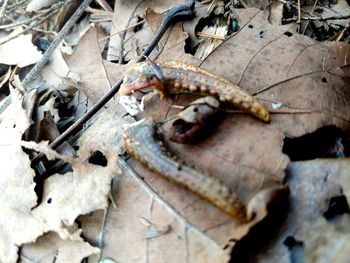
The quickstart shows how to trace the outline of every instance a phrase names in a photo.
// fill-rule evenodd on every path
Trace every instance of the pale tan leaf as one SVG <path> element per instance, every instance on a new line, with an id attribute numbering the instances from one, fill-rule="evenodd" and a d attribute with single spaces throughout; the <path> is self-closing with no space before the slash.
<path id="1" fill-rule="evenodd" d="M 74 86 L 72 83 L 77 82 L 80 80 L 78 75 L 70 72 L 68 67 L 62 56 L 61 48 L 56 48 L 53 53 L 48 64 L 42 69 L 41 74 L 45 81 L 48 88 L 64 90 Z"/>
<path id="2" fill-rule="evenodd" d="M 79 82 L 77 88 L 85 93 L 88 98 L 93 101 L 96 101 L 109 91 L 114 84 L 122 75 L 127 66 L 123 65 L 119 65 L 103 60 L 101 54 L 103 47 L 103 42 L 99 40 L 105 36 L 102 29 L 100 27 L 96 28 L 90 28 L 86 34 L 80 40 L 72 55 L 64 57 L 71 73 L 79 74 Z"/>
<path id="3" fill-rule="evenodd" d="M 11 65 L 16 65 L 21 68 L 35 63 L 43 56 L 38 50 L 32 43 L 32 34 L 28 34 L 26 35 L 21 35 L 12 40 L 11 40 L 4 44 L 0 45 L 0 63 Z"/>
<path id="4" fill-rule="evenodd" d="M 0 199 L 0 209 L 1 213 L 0 226 L 2 233 L 0 237 L 0 261 L 5 262 L 15 262 L 17 259 L 17 253 L 18 247 L 24 243 L 33 241 L 45 231 L 45 225 L 31 214 L 31 209 L 36 206 L 37 197 L 34 191 L 35 184 L 33 180 L 35 175 L 34 170 L 31 169 L 28 155 L 24 153 L 20 144 L 22 135 L 29 126 L 31 122 L 29 114 L 21 105 L 25 99 L 18 89 L 11 89 L 11 94 L 12 102 L 6 110 L 1 114 L 0 135 L 0 164 L 1 170 L 0 185 L 2 192 Z"/>
<path id="5" fill-rule="evenodd" d="M 110 158 L 106 167 L 94 165 L 89 163 L 76 160 L 72 164 L 73 172 L 66 173 L 64 176 L 57 174 L 51 176 L 45 181 L 43 193 L 43 200 L 41 204 L 32 211 L 33 215 L 41 219 L 46 223 L 48 230 L 54 231 L 58 233 L 60 237 L 65 239 L 69 237 L 66 228 L 73 225 L 75 220 L 79 215 L 89 213 L 95 210 L 107 208 L 107 196 L 110 190 L 110 181 L 115 176 L 118 171 L 116 165 L 116 158 Z"/>
<path id="6" fill-rule="evenodd" d="M 47 7 L 59 1 L 57 0 L 31 0 L 31 1 L 27 6 L 26 11 L 30 12 L 34 12 L 38 11 L 43 8 L 46 7 Z"/>
<path id="7" fill-rule="evenodd" d="M 99 253 L 99 249 L 91 246 L 90 244 L 86 242 L 80 237 L 81 231 L 78 230 L 70 235 L 70 240 L 62 240 L 55 232 L 50 232 L 41 237 L 34 243 L 24 245 L 21 252 L 20 262 L 24 263 L 41 262 L 39 263 L 54 262 L 66 263 L 73 262 L 81 262 L 82 259 L 92 254 Z"/>

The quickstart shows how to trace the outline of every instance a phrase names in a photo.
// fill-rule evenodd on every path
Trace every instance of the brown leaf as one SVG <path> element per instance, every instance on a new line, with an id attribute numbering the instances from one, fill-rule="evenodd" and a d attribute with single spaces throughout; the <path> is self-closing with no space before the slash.
<path id="1" fill-rule="evenodd" d="M 79 82 L 77 88 L 85 93 L 90 100 L 96 101 L 109 91 L 118 79 L 122 77 L 122 74 L 127 67 L 124 65 L 119 65 L 103 60 L 101 54 L 103 47 L 101 40 L 104 36 L 102 28 L 98 27 L 99 28 L 90 28 L 89 30 L 82 38 L 71 56 L 64 56 L 65 60 L 69 68 L 70 72 L 75 73 L 79 75 Z"/>
<path id="2" fill-rule="evenodd" d="M 166 11 L 177 4 L 182 3 L 182 0 L 170 1 L 165 1 L 153 0 L 149 1 L 133 0 L 129 1 L 115 2 L 114 10 L 114 14 L 112 22 L 111 36 L 109 44 L 108 55 L 107 60 L 118 60 L 121 44 L 121 38 L 122 34 L 117 34 L 126 28 L 138 22 L 137 18 L 142 16 L 147 7 L 154 9 L 158 12 L 161 13 Z M 150 29 L 144 29 L 142 33 L 136 34 L 136 37 L 139 36 L 136 41 L 135 41 L 134 37 L 134 33 L 132 30 L 128 30 L 125 34 L 124 40 L 127 42 L 123 43 L 124 49 L 123 53 L 126 55 L 123 59 L 125 61 L 131 60 L 133 55 L 131 50 L 133 49 L 133 42 L 137 42 L 138 47 L 142 48 L 150 42 L 152 35 Z"/>
<path id="3" fill-rule="evenodd" d="M 238 84 L 243 88 L 254 94 L 271 109 L 278 108 L 287 111 L 291 109 L 309 109 L 312 114 L 273 114 L 271 123 L 267 124 L 244 114 L 229 115 L 215 130 L 215 134 L 202 143 L 196 146 L 179 145 L 166 141 L 167 147 L 182 160 L 221 179 L 236 192 L 244 203 L 248 205 L 250 198 L 272 182 L 282 183 L 284 171 L 290 159 L 282 153 L 283 138 L 287 135 L 292 137 L 313 131 L 322 126 L 333 124 L 348 130 L 348 118 L 349 89 L 347 72 L 340 68 L 348 65 L 347 53 L 350 45 L 338 43 L 316 43 L 307 37 L 295 34 L 291 26 L 275 26 L 266 23 L 263 12 L 255 9 L 248 9 L 251 19 L 245 18 L 246 24 L 240 24 L 241 31 L 218 47 L 200 66 L 205 69 Z M 205 233 L 218 243 L 223 245 L 231 238 L 239 239 L 247 233 L 249 227 L 245 226 L 245 232 L 238 229 L 234 222 L 211 206 L 191 193 L 169 183 L 150 172 L 136 161 L 130 159 L 129 163 L 160 196 L 193 225 Z M 145 104 L 146 113 L 141 116 L 154 116 L 156 120 L 163 121 L 174 113 L 174 109 L 169 111 L 169 100 L 159 101 L 153 97 L 151 101 Z M 194 97 L 182 96 L 175 104 L 187 105 Z M 267 206 L 269 199 L 261 201 L 263 206 Z"/>
<path id="4" fill-rule="evenodd" d="M 195 65 L 199 65 L 200 60 L 196 58 L 189 54 L 185 53 L 185 42 L 188 37 L 187 33 L 183 31 L 182 27 L 182 23 L 177 23 L 167 31 L 162 38 L 157 47 L 152 53 L 150 57 L 153 58 L 157 58 L 157 62 L 173 60 L 177 60 Z M 157 13 L 151 9 L 147 9 L 145 16 L 145 18 L 151 29 L 155 34 L 159 28 L 163 17 L 163 15 Z"/>
<path id="5" fill-rule="evenodd" d="M 187 260 L 193 262 L 228 262 L 228 251 L 222 250 L 222 248 L 204 232 L 200 231 L 195 227 L 189 223 L 189 221 L 170 206 L 127 166 L 125 162 L 121 161 L 121 168 L 125 176 L 121 177 L 114 189 L 117 199 L 117 209 L 110 209 L 106 224 L 104 239 L 105 245 L 102 251 L 101 258 L 112 258 L 118 261 L 133 262 L 139 262 L 147 259 L 151 262 L 183 262 Z M 150 239 L 143 238 L 144 233 L 149 228 L 143 222 L 142 218 L 146 218 L 149 221 L 158 226 L 170 225 L 171 230 L 163 235 Z M 115 244 L 118 244 L 119 249 L 115 250 Z"/>
<path id="6" fill-rule="evenodd" d="M 288 262 L 292 257 L 307 262 L 346 262 L 349 240 L 350 237 L 348 228 L 349 220 L 348 201 L 350 197 L 350 187 L 348 178 L 349 164 L 349 158 L 344 159 L 323 159 L 308 161 L 294 162 L 289 165 L 287 170 L 288 174 L 287 181 L 291 191 L 290 200 L 290 208 L 286 219 L 279 231 L 273 242 L 269 243 L 266 248 L 270 253 L 261 253 L 254 256 L 257 262 Z M 332 199 L 337 198 L 342 201 L 333 202 Z"/>

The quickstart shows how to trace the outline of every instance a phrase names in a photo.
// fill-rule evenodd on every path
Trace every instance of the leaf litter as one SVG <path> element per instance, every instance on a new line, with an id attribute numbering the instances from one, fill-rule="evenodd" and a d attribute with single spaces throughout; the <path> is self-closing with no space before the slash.
<path id="1" fill-rule="evenodd" d="M 17 80 L 11 90 L 12 103 L 1 115 L 1 130 L 3 143 L 0 152 L 5 174 L 1 184 L 5 190 L 1 204 L 5 216 L 1 224 L 6 231 L 1 242 L 0 261 L 12 262 L 17 260 L 19 247 L 20 261 L 27 262 L 52 260 L 59 262 L 79 262 L 85 257 L 95 254 L 91 259 L 112 258 L 119 262 L 138 262 L 142 260 L 153 262 L 175 261 L 216 262 L 241 262 L 242 258 L 260 262 L 277 262 L 282 258 L 287 261 L 302 256 L 306 262 L 319 262 L 325 258 L 329 261 L 343 262 L 345 256 L 340 249 L 331 254 L 333 245 L 346 249 L 347 209 L 331 220 L 325 216 L 331 213 L 335 200 L 346 200 L 348 191 L 344 178 L 335 176 L 346 170 L 347 159 L 293 162 L 281 151 L 285 136 L 297 137 L 327 125 L 335 125 L 347 133 L 349 120 L 348 109 L 348 55 L 349 45 L 341 42 L 318 42 L 307 36 L 296 34 L 296 24 L 280 26 L 267 20 L 265 13 L 253 8 L 235 9 L 231 15 L 239 24 L 239 31 L 229 36 L 216 48 L 204 45 L 205 54 L 201 60 L 185 52 L 188 36 L 196 43 L 193 48 L 203 41 L 197 34 L 197 24 L 210 15 L 205 12 L 199 12 L 194 22 L 178 23 L 167 33 L 150 57 L 157 61 L 180 60 L 200 67 L 241 85 L 271 108 L 272 118 L 271 124 L 265 124 L 243 114 L 227 114 L 209 138 L 194 146 L 178 145 L 165 139 L 166 148 L 186 162 L 219 178 L 236 192 L 247 206 L 249 222 L 242 224 L 233 220 L 193 194 L 168 182 L 149 171 L 133 160 L 118 159 L 118 154 L 123 152 L 121 125 L 135 122 L 120 105 L 118 95 L 86 126 L 74 148 L 66 144 L 63 148 L 68 150 L 69 156 L 64 156 L 50 149 L 46 140 L 52 141 L 62 132 L 69 107 L 79 106 L 73 116 L 80 116 L 96 101 L 104 95 L 132 64 L 159 26 L 163 13 L 176 3 L 154 1 L 140 5 L 138 0 L 125 5 L 116 2 L 110 41 L 101 27 L 85 26 L 84 34 L 76 33 L 79 43 L 67 54 L 67 42 L 55 51 L 50 63 L 45 66 L 41 72 L 48 90 L 45 96 L 34 91 L 25 91 Z M 176 106 L 189 104 L 195 96 L 182 96 L 162 100 L 153 92 L 144 96 L 144 111 L 135 118 L 152 117 L 161 124 L 179 111 Z M 272 241 L 256 250 L 248 241 L 256 236 L 257 228 L 272 218 L 282 218 Z M 60 160 L 63 172 L 53 171 L 40 178 L 29 164 L 34 152 L 44 152 L 48 160 Z M 105 46 L 108 40 L 108 60 L 119 60 L 120 36 L 125 39 L 123 57 L 129 64 L 116 64 L 106 60 Z M 328 169 L 326 184 L 309 174 L 309 169 L 320 169 L 319 175 Z M 207 9 L 222 15 L 222 0 Z M 44 132 L 47 126 L 47 135 L 33 136 L 40 123 Z M 41 107 L 39 116 L 34 110 L 38 96 Z M 104 1 L 99 1 L 102 9 L 111 12 Z M 35 11 L 45 8 L 40 1 L 31 1 L 39 6 Z M 342 24 L 344 30 L 338 38 L 346 37 L 346 24 Z M 196 3 L 196 8 L 204 10 L 207 5 Z M 167 127 L 162 126 L 159 133 L 167 134 Z M 319 206 L 304 208 L 311 201 Z M 281 207 L 290 207 L 284 216 L 282 211 Z M 17 59 L 12 65 L 22 66 Z M 108 197 L 117 205 L 109 205 Z M 148 225 L 139 221 L 143 218 L 148 221 Z M 218 34 L 209 32 L 205 38 Z M 275 21 L 281 20 L 281 15 L 277 14 Z M 122 31 L 129 26 L 136 29 Z M 268 237 L 257 235 L 263 241 Z M 272 9 L 274 15 L 281 10 Z"/>

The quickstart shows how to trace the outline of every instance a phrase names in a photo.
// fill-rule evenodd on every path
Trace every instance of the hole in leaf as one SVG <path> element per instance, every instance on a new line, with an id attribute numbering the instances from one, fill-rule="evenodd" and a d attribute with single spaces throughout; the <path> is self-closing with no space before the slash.
<path id="1" fill-rule="evenodd" d="M 293 33 L 292 33 L 288 31 L 287 31 L 283 34 L 286 35 L 288 37 L 294 36 L 293 35 Z"/>
<path id="2" fill-rule="evenodd" d="M 96 151 L 92 153 L 89 159 L 89 163 L 102 166 L 105 167 L 106 167 L 108 162 L 107 161 L 106 157 L 104 156 L 102 152 L 98 151 Z"/>
<path id="3" fill-rule="evenodd" d="M 252 29 L 253 27 L 253 25 L 248 25 L 248 28 Z"/>
<path id="4" fill-rule="evenodd" d="M 51 204 L 52 200 L 52 198 L 49 198 L 47 201 L 48 204 Z"/>
<path id="5" fill-rule="evenodd" d="M 322 82 L 327 83 L 327 79 L 324 77 L 320 80 L 322 80 Z"/>
<path id="6" fill-rule="evenodd" d="M 323 213 L 323 216 L 328 220 L 336 216 L 336 215 L 340 215 L 348 213 L 350 213 L 350 209 L 348 204 L 347 199 L 344 195 L 339 195 L 341 196 L 334 196 L 330 198 L 329 203 L 328 209 Z"/>
<path id="7" fill-rule="evenodd" d="M 292 161 L 309 160 L 317 158 L 332 158 L 343 157 L 348 155 L 348 150 L 349 140 L 342 131 L 342 130 L 332 125 L 333 126 L 327 126 L 317 129 L 315 132 L 306 134 L 296 138 L 291 138 L 285 137 L 282 152 L 288 155 Z"/>
<path id="8" fill-rule="evenodd" d="M 303 242 L 297 240 L 292 236 L 287 236 L 283 243 L 286 247 L 288 247 L 290 254 L 289 253 L 290 261 L 288 262 L 299 263 L 303 263 L 304 261 L 304 247 Z"/>
<path id="9" fill-rule="evenodd" d="M 180 134 L 184 134 L 191 129 L 195 125 L 192 123 L 186 122 L 186 121 L 182 119 L 177 119 L 179 120 L 174 121 L 172 125 L 172 126 L 176 128 L 176 131 Z"/>
<path id="10" fill-rule="evenodd" d="M 139 25 L 135 27 L 134 28 L 133 30 L 135 34 L 137 32 L 140 30 L 141 30 L 143 24 L 141 24 Z M 144 20 L 144 19 L 139 16 L 137 16 L 137 20 L 136 23 L 138 23 Z"/>

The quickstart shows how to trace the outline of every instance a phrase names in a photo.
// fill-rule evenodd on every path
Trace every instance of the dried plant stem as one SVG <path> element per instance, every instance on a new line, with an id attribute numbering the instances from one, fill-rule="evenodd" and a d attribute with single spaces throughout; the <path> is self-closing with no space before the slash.
<path id="1" fill-rule="evenodd" d="M 218 35 L 214 35 L 203 32 L 196 32 L 197 37 L 198 36 L 212 38 L 212 39 L 225 40 L 225 37 Z"/>
<path id="2" fill-rule="evenodd" d="M 298 2 L 298 18 L 297 22 L 298 26 L 298 32 L 300 32 L 301 20 L 301 2 L 302 1 L 298 0 L 297 4 Z"/>
<path id="3" fill-rule="evenodd" d="M 32 18 L 22 21 L 9 24 L 5 25 L 0 25 L 0 29 L 8 29 L 20 26 L 21 25 L 27 24 L 31 23 L 31 22 L 41 18 L 44 16 L 47 17 L 47 14 L 53 14 L 57 12 L 52 13 L 54 11 L 61 7 L 64 3 L 65 2 L 60 2 L 54 5 L 50 8 L 37 15 L 32 17 Z"/>
<path id="4" fill-rule="evenodd" d="M 270 108 L 269 113 L 274 114 L 308 114 L 312 113 L 312 110 L 306 109 L 296 109 L 290 108 L 292 109 L 271 109 Z M 228 113 L 236 114 L 239 113 L 247 113 L 246 111 L 238 110 L 223 109 L 222 111 Z M 173 105 L 172 105 L 169 107 L 182 110 L 182 109 L 186 108 L 185 106 Z"/>
<path id="5" fill-rule="evenodd" d="M 50 17 L 57 13 L 59 10 L 57 9 L 55 10 L 44 17 L 40 20 L 33 24 L 29 26 L 25 29 L 24 30 L 17 33 L 8 38 L 6 38 L 1 41 L 0 40 L 0 45 L 4 44 L 12 40 L 25 33 L 29 31 L 35 27 L 41 24 L 45 21 Z"/>
<path id="6" fill-rule="evenodd" d="M 286 4 L 293 6 L 294 8 L 298 8 L 298 5 L 294 3 L 289 2 L 289 0 L 287 4 L 287 1 L 283 0 L 278 0 L 278 2 L 280 2 L 286 5 L 288 5 Z M 308 15 L 312 16 L 312 13 L 309 12 L 300 7 L 301 12 L 302 12 Z"/>
<path id="7" fill-rule="evenodd" d="M 311 21 L 320 21 L 337 20 L 341 20 L 348 19 L 350 18 L 350 14 L 342 16 L 338 16 L 320 17 L 313 16 L 307 17 L 303 17 L 299 18 L 302 20 Z M 286 19 L 283 19 L 284 22 L 292 22 L 297 21 L 297 18 L 290 18 Z"/>
<path id="8" fill-rule="evenodd" d="M 143 20 L 138 22 L 134 24 L 133 24 L 130 26 L 123 29 L 108 36 L 104 37 L 98 40 L 100 41 L 104 41 L 102 40 L 108 39 L 116 35 L 118 35 L 125 32 L 138 26 L 146 22 L 146 20 Z"/>
<path id="9" fill-rule="evenodd" d="M 1 5 L 0 14 L 0 23 L 1 23 L 3 18 L 5 14 L 6 9 L 8 4 L 8 0 L 4 0 L 4 2 L 2 6 Z"/>

